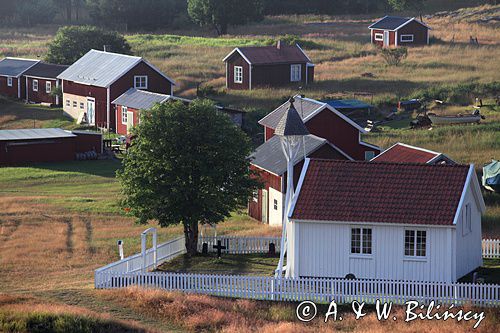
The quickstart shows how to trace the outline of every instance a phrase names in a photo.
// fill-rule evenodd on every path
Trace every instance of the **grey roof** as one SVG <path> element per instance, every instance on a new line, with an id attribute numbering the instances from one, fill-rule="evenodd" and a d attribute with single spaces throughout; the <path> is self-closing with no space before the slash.
<path id="1" fill-rule="evenodd" d="M 61 65 L 42 62 L 39 62 L 33 66 L 24 73 L 25 76 L 29 76 L 36 77 L 56 79 L 58 75 L 68 68 L 69 66 L 65 65 Z"/>
<path id="2" fill-rule="evenodd" d="M 277 175 L 281 175 L 287 170 L 287 162 L 282 150 L 279 136 L 273 136 L 273 137 L 258 147 L 254 153 L 250 156 L 252 164 Z M 305 154 L 306 156 L 315 151 L 323 145 L 328 143 L 327 139 L 320 138 L 314 135 L 304 136 L 305 148 Z M 294 164 L 299 162 L 304 158 L 303 151 L 304 146 L 302 140 L 301 140 L 298 148 L 301 153 L 294 162 Z"/>
<path id="3" fill-rule="evenodd" d="M 303 120 L 313 113 L 320 107 L 324 106 L 324 103 L 296 97 L 294 104 L 295 108 Z M 290 108 L 290 102 L 288 101 L 277 108 L 259 121 L 259 124 L 271 128 L 276 128 L 276 127 L 286 111 Z"/>
<path id="4" fill-rule="evenodd" d="M 114 53 L 95 50 L 91 50 L 58 76 L 58 78 L 70 81 L 102 87 L 108 87 L 114 82 L 121 77 L 137 64 L 143 61 L 167 79 L 174 84 L 174 82 L 160 71 L 140 57 L 133 56 Z"/>
<path id="5" fill-rule="evenodd" d="M 169 95 L 150 92 L 133 88 L 131 88 L 125 92 L 112 102 L 114 104 L 120 105 L 136 109 L 150 109 L 154 104 L 158 103 L 162 103 L 172 98 L 173 97 Z"/>
<path id="6" fill-rule="evenodd" d="M 301 136 L 310 134 L 308 130 L 304 124 L 300 116 L 294 106 L 294 98 L 292 97 L 289 101 L 289 107 L 284 113 L 281 119 L 277 125 L 275 129 L 275 134 L 279 136 Z"/>
<path id="7" fill-rule="evenodd" d="M 0 75 L 5 76 L 18 77 L 21 75 L 32 66 L 39 62 L 39 60 L 26 59 L 16 58 L 5 58 L 0 61 Z"/>
<path id="8" fill-rule="evenodd" d="M 70 132 L 59 128 L 41 128 L 39 129 L 24 129 L 4 130 L 0 130 L 0 141 L 24 140 L 39 139 L 67 138 L 77 136 Z"/>
<path id="9" fill-rule="evenodd" d="M 394 30 L 402 25 L 407 22 L 413 19 L 414 18 L 399 17 L 391 16 L 387 16 L 369 26 L 369 28 L 374 29 L 390 30 Z"/>

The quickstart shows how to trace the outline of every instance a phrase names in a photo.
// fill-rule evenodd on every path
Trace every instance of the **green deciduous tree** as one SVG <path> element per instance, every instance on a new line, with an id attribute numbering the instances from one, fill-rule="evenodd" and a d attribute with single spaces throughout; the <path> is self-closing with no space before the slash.
<path id="1" fill-rule="evenodd" d="M 218 35 L 223 35 L 227 33 L 227 30 L 230 25 L 241 25 L 253 21 L 257 21 L 263 19 L 263 6 L 261 0 L 188 0 L 188 14 L 193 21 L 201 26 L 206 26 L 213 27 L 216 31 Z"/>
<path id="2" fill-rule="evenodd" d="M 59 29 L 53 41 L 50 43 L 48 52 L 46 56 L 46 61 L 58 64 L 64 64 L 68 65 L 72 64 L 91 49 L 103 50 L 104 45 L 108 45 L 112 52 L 127 54 L 131 54 L 131 48 L 123 36 L 115 32 L 109 31 L 105 31 L 99 28 L 91 26 L 67 26 Z"/>
<path id="3" fill-rule="evenodd" d="M 51 23 L 57 11 L 56 5 L 53 0 L 16 0 L 16 15 L 19 21 L 24 23 L 24 25 L 31 26 L 36 24 L 47 23 Z M 2 11 L 1 7 L 0 11 Z"/>
<path id="4" fill-rule="evenodd" d="M 184 227 L 186 247 L 189 254 L 197 253 L 198 223 L 214 225 L 228 217 L 233 210 L 246 202 L 258 184 L 250 171 L 248 156 L 252 149 L 249 140 L 243 132 L 233 124 L 227 116 L 217 111 L 211 102 L 204 100 L 196 100 L 188 106 L 178 102 L 167 103 L 154 106 L 151 110 L 143 112 L 140 123 L 133 129 L 134 139 L 132 145 L 123 161 L 124 167 L 118 174 L 124 193 L 123 206 L 142 224 L 154 219 L 163 227 L 181 223 Z"/>
<path id="5" fill-rule="evenodd" d="M 387 0 L 388 3 L 391 8 L 396 11 L 413 10 L 417 11 L 420 16 L 421 21 L 422 19 L 422 12 L 425 6 L 426 0 Z"/>

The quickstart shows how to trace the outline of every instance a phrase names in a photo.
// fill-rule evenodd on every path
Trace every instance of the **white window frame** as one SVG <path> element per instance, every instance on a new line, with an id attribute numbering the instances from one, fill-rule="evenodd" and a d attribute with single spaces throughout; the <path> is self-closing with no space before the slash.
<path id="1" fill-rule="evenodd" d="M 32 89 L 34 92 L 38 92 L 39 85 L 37 84 L 39 83 L 38 80 L 34 79 L 32 82 Z"/>
<path id="2" fill-rule="evenodd" d="M 302 71 L 302 65 L 300 64 L 292 64 L 290 67 L 290 81 L 293 82 L 300 82 L 302 79 L 302 75 L 301 77 Z M 298 72 L 297 70 L 298 67 Z"/>
<path id="3" fill-rule="evenodd" d="M 72 103 L 73 107 L 73 108 L 77 108 L 78 106 L 78 102 L 77 101 L 73 101 L 73 105 Z"/>
<path id="4" fill-rule="evenodd" d="M 400 35 L 400 41 L 401 43 L 410 42 L 414 42 L 414 35 L 412 34 L 404 34 Z M 406 40 L 402 39 L 405 37 L 411 37 L 411 41 L 410 39 Z"/>
<path id="5" fill-rule="evenodd" d="M 373 229 L 371 228 L 363 227 L 359 227 L 355 226 L 357 227 L 351 227 L 350 248 L 350 255 L 357 256 L 369 256 L 373 255 Z M 355 247 L 353 243 L 353 235 L 354 230 L 358 230 L 360 231 L 359 236 L 359 252 L 353 252 L 353 247 Z M 368 234 L 369 233 L 370 234 L 369 245 L 369 246 L 364 244 L 365 240 L 364 236 Z"/>
<path id="6" fill-rule="evenodd" d="M 279 204 L 277 199 L 274 199 L 273 202 L 273 206 L 274 210 L 275 210 L 277 211 L 279 207 L 278 206 Z"/>
<path id="7" fill-rule="evenodd" d="M 365 161 L 369 161 L 373 158 L 375 157 L 375 152 L 371 151 L 365 151 Z"/>
<path id="8" fill-rule="evenodd" d="M 404 235 L 403 243 L 404 247 L 403 249 L 404 253 L 404 257 L 410 259 L 426 259 L 427 257 L 428 250 L 427 249 L 428 238 L 428 234 L 427 230 L 419 229 L 405 229 L 404 232 L 403 237 Z M 413 232 L 413 249 L 412 254 L 406 254 L 406 233 L 408 232 Z M 423 255 L 419 255 L 417 254 L 418 246 L 418 234 L 424 232 L 425 236 L 424 240 L 425 244 L 424 250 L 425 254 Z"/>
<path id="9" fill-rule="evenodd" d="M 80 109 L 84 109 L 84 102 L 80 102 Z"/>
<path id="10" fill-rule="evenodd" d="M 13 85 L 13 78 L 11 77 L 7 77 L 7 85 L 8 87 L 12 87 Z"/>
<path id="11" fill-rule="evenodd" d="M 471 204 L 469 203 L 465 205 L 462 216 L 462 235 L 465 236 L 471 232 L 472 232 L 472 219 Z"/>
<path id="12" fill-rule="evenodd" d="M 254 190 L 252 194 L 252 199 L 254 202 L 258 202 L 259 194 L 258 190 Z"/>
<path id="13" fill-rule="evenodd" d="M 138 76 L 134 76 L 134 88 L 139 89 L 148 89 L 148 76 L 146 75 L 136 75 Z M 144 82 L 141 81 L 144 80 Z M 139 86 L 138 84 L 139 82 Z"/>
<path id="14" fill-rule="evenodd" d="M 375 33 L 374 36 L 374 40 L 377 41 L 383 41 L 384 39 L 384 34 L 382 33 Z"/>
<path id="15" fill-rule="evenodd" d="M 127 115 L 128 109 L 128 107 L 122 106 L 121 109 L 121 121 L 123 125 L 127 125 L 128 117 L 128 113 Z"/>
<path id="16" fill-rule="evenodd" d="M 71 106 L 71 101 L 68 99 L 66 99 L 66 106 L 69 107 Z"/>
<path id="17" fill-rule="evenodd" d="M 243 67 L 241 66 L 234 66 L 234 83 L 239 83 L 239 84 L 243 83 Z"/>
<path id="18" fill-rule="evenodd" d="M 52 90 L 52 83 L 50 81 L 46 81 L 45 93 L 46 92 L 48 94 L 50 94 Z"/>

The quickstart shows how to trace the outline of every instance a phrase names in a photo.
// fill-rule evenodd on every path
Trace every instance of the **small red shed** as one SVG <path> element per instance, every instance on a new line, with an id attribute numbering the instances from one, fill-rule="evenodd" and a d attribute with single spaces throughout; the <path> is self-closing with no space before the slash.
<path id="1" fill-rule="evenodd" d="M 25 83 L 22 76 L 28 70 L 39 62 L 39 60 L 16 58 L 5 58 L 0 61 L 0 94 L 10 97 L 20 99 L 24 99 L 26 90 Z"/>
<path id="2" fill-rule="evenodd" d="M 26 71 L 23 75 L 25 79 L 25 86 L 26 90 L 25 95 L 27 103 L 47 103 L 53 105 L 60 105 L 60 101 L 58 96 L 52 96 L 51 94 L 53 90 L 59 87 L 60 81 L 56 78 L 59 74 L 68 68 L 69 66 L 53 64 L 43 62 L 39 62 Z"/>
<path id="3" fill-rule="evenodd" d="M 429 33 L 430 27 L 424 23 L 414 18 L 410 18 L 391 16 L 386 16 L 369 26 L 371 37 L 371 43 L 383 47 L 413 46 L 414 45 L 429 45 Z"/>
<path id="4" fill-rule="evenodd" d="M 250 90 L 257 87 L 271 87 L 282 86 L 288 84 L 307 84 L 313 82 L 314 78 L 314 65 L 310 59 L 298 44 L 291 46 L 279 41 L 276 46 L 246 47 L 236 48 L 223 59 L 226 65 L 226 87 L 230 89 L 245 90 Z"/>

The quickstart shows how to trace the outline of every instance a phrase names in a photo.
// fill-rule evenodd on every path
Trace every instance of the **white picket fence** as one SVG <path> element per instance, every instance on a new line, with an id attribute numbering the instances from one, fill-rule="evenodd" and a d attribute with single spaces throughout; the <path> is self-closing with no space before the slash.
<path id="1" fill-rule="evenodd" d="M 483 239 L 482 242 L 482 250 L 483 258 L 500 258 L 500 239 Z"/>
<path id="2" fill-rule="evenodd" d="M 150 288 L 219 296 L 280 301 L 296 301 L 309 300 L 321 303 L 329 303 L 332 299 L 339 303 L 348 303 L 356 300 L 360 302 L 373 303 L 377 300 L 402 304 L 410 300 L 420 301 L 427 304 L 431 301 L 443 304 L 453 304 L 458 305 L 467 303 L 472 305 L 496 307 L 500 306 L 500 285 L 484 284 L 424 282 L 408 281 L 374 280 L 356 280 L 325 278 L 299 278 L 295 279 L 260 276 L 216 275 L 163 272 L 137 273 L 95 272 L 96 288 L 100 289 L 121 288 L 135 285 Z"/>
<path id="3" fill-rule="evenodd" d="M 222 250 L 221 253 L 234 254 L 268 253 L 269 249 L 269 244 L 272 243 L 275 245 L 275 251 L 278 253 L 280 249 L 281 237 L 250 237 L 228 236 L 212 236 L 206 237 L 207 236 L 198 238 L 198 249 L 201 253 L 203 243 L 207 243 L 209 252 L 214 252 L 218 251 L 212 247 L 217 244 L 217 241 L 221 241 L 221 244 L 227 248 Z"/>

